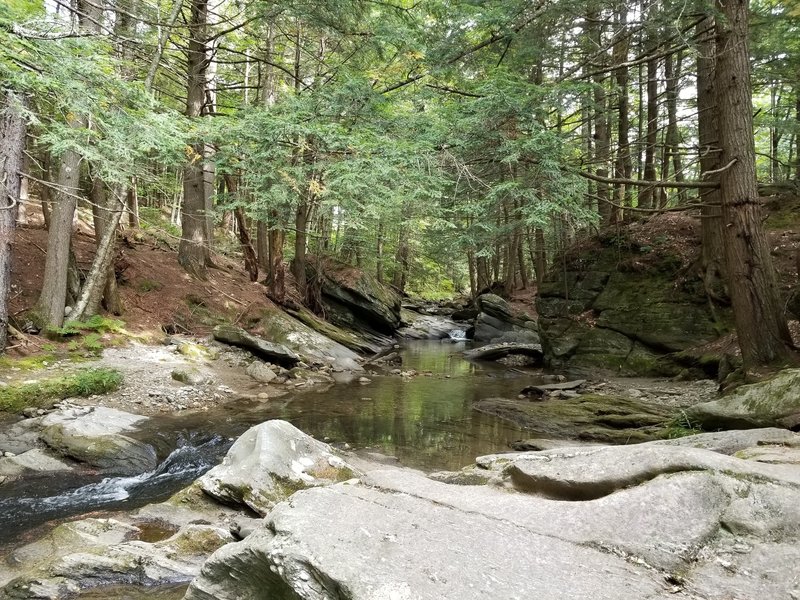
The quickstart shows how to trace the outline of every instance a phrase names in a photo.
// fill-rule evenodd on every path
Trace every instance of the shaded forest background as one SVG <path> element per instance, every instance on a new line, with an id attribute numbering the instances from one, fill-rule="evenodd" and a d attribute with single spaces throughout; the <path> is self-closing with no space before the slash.
<path id="1" fill-rule="evenodd" d="M 578 239 L 668 210 L 701 215 L 702 257 L 698 264 L 710 295 L 726 283 L 746 363 L 767 364 L 789 360 L 794 352 L 762 225 L 760 194 L 776 189 L 796 193 L 800 166 L 800 12 L 788 2 L 769 0 L 719 2 L 660 0 L 626 3 L 560 0 L 267 2 L 255 0 L 9 0 L 0 7 L 0 79 L 3 83 L 3 186 L 8 208 L 0 211 L 0 238 L 3 254 L 0 346 L 4 345 L 9 280 L 7 247 L 29 201 L 40 202 L 49 231 L 43 290 L 34 314 L 42 325 L 61 326 L 65 319 L 85 319 L 101 310 L 122 313 L 113 265 L 119 229 L 144 227 L 177 242 L 180 266 L 201 282 L 220 255 L 237 252 L 252 280 L 263 281 L 270 299 L 318 308 L 321 274 L 330 260 L 357 266 L 402 292 L 439 298 L 497 288 L 509 292 L 545 279 L 556 258 Z M 71 247 L 76 219 L 93 225 L 98 250 L 90 269 L 79 271 Z"/>

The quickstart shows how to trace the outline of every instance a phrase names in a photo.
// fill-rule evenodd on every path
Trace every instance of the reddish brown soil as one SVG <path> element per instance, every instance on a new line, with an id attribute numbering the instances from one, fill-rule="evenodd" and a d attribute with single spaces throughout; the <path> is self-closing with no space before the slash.
<path id="1" fill-rule="evenodd" d="M 144 235 L 125 235 L 119 247 L 116 265 L 125 312 L 120 318 L 124 320 L 129 331 L 137 333 L 157 332 L 165 328 L 184 333 L 207 334 L 220 317 L 229 321 L 242 322 L 260 309 L 271 305 L 261 284 L 250 282 L 241 265 L 221 255 L 214 255 L 215 268 L 209 269 L 209 279 L 205 281 L 194 280 L 178 265 L 176 253 L 154 238 Z M 19 318 L 36 303 L 41 287 L 48 233 L 41 227 L 30 226 L 18 228 L 13 250 L 12 280 L 14 284 L 10 306 L 11 313 Z M 79 267 L 84 270 L 89 269 L 94 253 L 94 236 L 80 232 L 72 238 Z"/>

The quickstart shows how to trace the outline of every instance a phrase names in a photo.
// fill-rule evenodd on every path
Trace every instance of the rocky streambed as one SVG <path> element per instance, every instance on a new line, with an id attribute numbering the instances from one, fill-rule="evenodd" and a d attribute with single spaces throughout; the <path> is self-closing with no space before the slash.
<path id="1" fill-rule="evenodd" d="M 6 548 L 0 562 L 0 598 L 182 598 L 424 598 L 596 597 L 613 598 L 791 598 L 798 575 L 792 561 L 798 529 L 798 439 L 785 429 L 761 429 L 634 444 L 686 431 L 704 415 L 747 412 L 753 391 L 714 405 L 715 383 L 638 379 L 580 381 L 516 364 L 507 344 L 517 344 L 536 360 L 534 341 L 498 342 L 503 363 L 487 362 L 452 341 L 413 342 L 363 366 L 340 347 L 327 346 L 315 357 L 283 353 L 273 358 L 271 345 L 241 350 L 223 344 L 174 339 L 169 346 L 112 349 L 101 362 L 124 373 L 125 385 L 112 395 L 71 401 L 0 427 L 0 537 Z M 764 409 L 748 426 L 790 425 L 800 411 L 786 393 L 777 416 Z M 799 374 L 789 372 L 769 389 L 790 390 Z M 52 371 L 73 369 L 57 363 Z"/>
<path id="2" fill-rule="evenodd" d="M 800 518 L 800 435 L 776 428 L 700 435 L 676 440 L 625 446 L 566 447 L 543 451 L 484 456 L 462 471 L 429 474 L 367 460 L 315 440 L 284 421 L 270 421 L 250 429 L 236 442 L 220 465 L 168 500 L 116 518 L 89 518 L 61 525 L 42 539 L 15 549 L 0 571 L 3 598 L 68 598 L 95 588 L 94 595 L 150 585 L 169 598 L 184 597 L 195 600 L 277 598 L 332 599 L 547 598 L 667 599 L 794 598 L 798 594 Z"/>

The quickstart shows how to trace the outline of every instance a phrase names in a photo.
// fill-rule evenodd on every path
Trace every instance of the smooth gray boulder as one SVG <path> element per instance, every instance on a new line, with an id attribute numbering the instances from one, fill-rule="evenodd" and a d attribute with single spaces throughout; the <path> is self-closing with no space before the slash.
<path id="1" fill-rule="evenodd" d="M 96 407 L 89 409 L 67 409 L 51 413 L 42 419 L 40 424 L 43 429 L 39 435 L 41 441 L 61 454 L 87 464 L 121 474 L 131 475 L 153 470 L 157 464 L 156 452 L 152 447 L 123 433 L 130 432 L 148 418 L 105 407 Z"/>
<path id="2" fill-rule="evenodd" d="M 480 485 L 451 485 L 406 469 L 371 469 L 359 480 L 301 491 L 269 512 L 262 526 L 240 543 L 222 547 L 206 563 L 186 594 L 188 600 L 254 600 L 274 597 L 313 600 L 400 600 L 530 598 L 602 600 L 643 599 L 721 600 L 727 598 L 796 598 L 800 592 L 800 467 L 793 463 L 800 436 L 778 438 L 773 429 L 737 440 L 705 437 L 700 443 L 734 449 L 754 440 L 772 451 L 775 464 L 765 464 L 686 445 L 651 443 L 625 447 L 561 448 L 547 451 L 481 457 L 473 469 L 487 474 L 471 480 Z"/>
<path id="3" fill-rule="evenodd" d="M 259 514 L 266 514 L 274 505 L 300 489 L 349 479 L 356 476 L 356 471 L 335 454 L 331 447 L 310 437 L 286 421 L 272 420 L 250 428 L 234 443 L 221 463 L 199 479 L 200 486 L 204 492 L 224 503 L 245 505 Z"/>
<path id="4" fill-rule="evenodd" d="M 277 378 L 277 374 L 267 365 L 259 360 L 255 360 L 245 370 L 246 374 L 257 381 L 264 383 L 269 383 Z"/>
<path id="5" fill-rule="evenodd" d="M 691 423 L 707 429 L 741 429 L 767 427 L 776 427 L 795 428 L 800 426 L 800 369 L 785 369 L 767 381 L 741 386 L 728 395 L 714 401 L 696 405 L 686 410 L 686 414 Z"/>
<path id="6" fill-rule="evenodd" d="M 213 330 L 213 337 L 218 341 L 246 349 L 261 359 L 289 368 L 294 366 L 302 360 L 299 355 L 282 344 L 273 343 L 249 333 L 243 329 L 229 325 L 218 325 Z"/>
<path id="7" fill-rule="evenodd" d="M 69 471 L 74 468 L 65 462 L 56 458 L 39 448 L 35 448 L 18 455 L 11 457 L 6 457 L 0 458 L 0 476 L 6 476 L 13 477 L 21 475 L 27 471 L 40 472 Z"/>

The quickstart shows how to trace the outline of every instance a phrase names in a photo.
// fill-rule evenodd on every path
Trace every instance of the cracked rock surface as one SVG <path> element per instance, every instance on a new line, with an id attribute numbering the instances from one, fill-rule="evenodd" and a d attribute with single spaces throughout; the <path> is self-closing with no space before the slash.
<path id="1" fill-rule="evenodd" d="M 212 555 L 186 593 L 189 600 L 254 600 L 264 598 L 319 600 L 513 599 L 517 598 L 638 600 L 651 599 L 735 600 L 796 598 L 800 593 L 800 474 L 796 459 L 800 436 L 773 429 L 694 436 L 682 442 L 570 448 L 484 457 L 461 475 L 474 486 L 448 484 L 407 469 L 371 469 L 359 480 L 299 491 L 270 511 L 260 528 L 240 543 L 226 545 Z"/>

